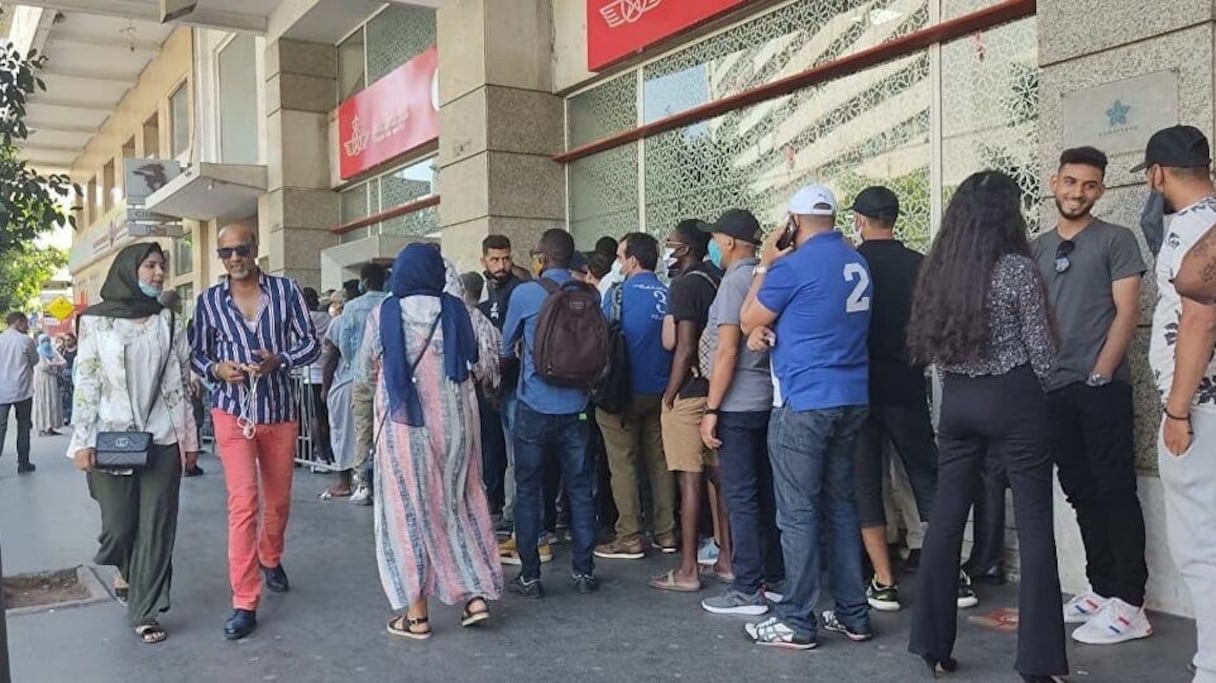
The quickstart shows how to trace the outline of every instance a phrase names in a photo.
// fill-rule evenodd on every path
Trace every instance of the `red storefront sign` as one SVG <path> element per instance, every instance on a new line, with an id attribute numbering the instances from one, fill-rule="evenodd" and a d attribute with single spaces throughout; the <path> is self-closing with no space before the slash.
<path id="1" fill-rule="evenodd" d="M 350 178 L 437 139 L 438 135 L 438 87 L 437 48 L 434 46 L 340 104 L 338 108 L 340 175 L 342 179 Z"/>
<path id="2" fill-rule="evenodd" d="M 723 13 L 746 2 L 748 0 L 587 0 L 588 69 L 595 71 L 638 52 L 644 48 Z"/>

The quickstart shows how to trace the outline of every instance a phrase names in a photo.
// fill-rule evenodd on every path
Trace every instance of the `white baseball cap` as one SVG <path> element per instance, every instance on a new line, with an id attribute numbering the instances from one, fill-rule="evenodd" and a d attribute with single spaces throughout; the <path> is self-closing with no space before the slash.
<path id="1" fill-rule="evenodd" d="M 834 216 L 837 212 L 837 202 L 832 190 L 821 184 L 814 184 L 801 188 L 789 202 L 789 212 L 796 215 L 807 215 Z"/>

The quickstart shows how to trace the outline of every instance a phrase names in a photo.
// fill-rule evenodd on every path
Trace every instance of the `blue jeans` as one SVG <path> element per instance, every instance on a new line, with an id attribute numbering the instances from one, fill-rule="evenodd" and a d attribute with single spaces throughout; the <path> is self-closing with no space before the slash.
<path id="1" fill-rule="evenodd" d="M 784 579 L 785 573 L 779 534 L 776 527 L 772 471 L 768 455 L 767 439 L 770 411 L 752 412 L 720 412 L 716 433 L 722 444 L 717 451 L 722 490 L 728 510 L 732 542 L 732 568 L 735 574 L 734 589 L 747 595 L 755 594 L 766 581 L 770 584 Z"/>
<path id="2" fill-rule="evenodd" d="M 569 504 L 569 517 L 573 571 L 578 574 L 594 574 L 594 565 L 592 553 L 595 541 L 594 464 L 588 456 L 589 425 L 585 413 L 548 415 L 537 412 L 522 402 L 517 402 L 514 429 L 515 477 L 516 481 L 515 516 L 517 546 L 522 566 L 521 574 L 526 581 L 540 578 L 540 562 L 536 543 L 526 539 L 538 539 L 541 533 L 543 486 L 547 451 L 555 456 L 560 466 Z"/>
<path id="3" fill-rule="evenodd" d="M 820 594 L 821 558 L 821 525 L 825 526 L 827 559 L 836 615 L 845 626 L 855 631 L 869 631 L 869 615 L 862 574 L 862 548 L 855 496 L 854 464 L 856 439 L 869 411 L 864 405 L 798 412 L 787 406 L 773 411 L 769 427 L 769 455 L 773 472 L 777 514 L 786 569 L 785 599 L 775 607 L 776 616 L 794 631 L 815 638 L 817 625 L 814 609 Z"/>

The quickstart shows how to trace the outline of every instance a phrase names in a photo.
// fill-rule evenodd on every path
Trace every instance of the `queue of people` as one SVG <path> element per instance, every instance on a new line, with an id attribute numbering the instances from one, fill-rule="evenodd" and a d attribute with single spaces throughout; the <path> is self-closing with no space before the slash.
<path id="1" fill-rule="evenodd" d="M 459 276 L 434 244 L 410 244 L 389 271 L 368 265 L 354 288 L 333 299 L 320 335 L 313 303 L 293 281 L 260 271 L 256 231 L 238 224 L 220 230 L 217 252 L 229 276 L 199 296 L 187 340 L 184 323 L 160 301 L 165 257 L 154 244 L 133 245 L 118 254 L 97 304 L 81 318 L 70 456 L 86 471 L 104 523 L 97 563 L 117 566 L 133 629 L 148 644 L 167 637 L 156 616 L 167 609 L 179 478 L 198 456 L 196 417 L 189 404 L 190 371 L 215 385 L 210 408 L 228 493 L 228 553 L 234 610 L 223 633 L 236 640 L 254 632 L 262 589 L 289 591 L 283 560 L 299 414 L 291 373 L 325 355 L 315 400 L 325 402 L 338 481 L 327 494 L 373 504 L 376 556 L 393 616 L 388 633 L 417 640 L 430 637 L 429 600 L 460 605 L 463 627 L 484 622 L 504 589 L 527 599 L 543 599 L 542 564 L 553 559 L 551 543 L 570 541 L 572 588 L 583 595 L 597 591 L 596 560 L 635 560 L 652 550 L 679 556 L 679 564 L 648 581 L 653 589 L 696 593 L 712 580 L 722 587 L 700 603 L 709 613 L 758 617 L 743 632 L 758 645 L 804 650 L 818 646 L 820 629 L 859 643 L 874 637 L 869 611 L 901 609 L 885 494 L 895 459 L 909 486 L 911 536 L 923 533 L 909 647 L 935 676 L 956 671 L 957 610 L 978 602 L 960 558 L 967 517 L 998 472 L 1012 490 L 1020 559 L 1019 642 L 1015 668 L 1025 681 L 1050 682 L 1067 673 L 1065 623 L 1078 643 L 1112 645 L 1148 636 L 1144 524 L 1136 493 L 1128 357 L 1145 266 L 1131 231 L 1092 216 L 1105 185 L 1106 155 L 1087 147 L 1065 150 L 1050 183 L 1059 215 L 1055 227 L 1029 239 L 1017 182 L 1000 171 L 977 172 L 956 188 L 926 256 L 896 240 L 900 198 L 887 187 L 866 188 L 848 206 L 860 246 L 838 229 L 840 207 L 827 186 L 808 184 L 789 200 L 786 223 L 768 235 L 745 207 L 678 223 L 663 241 L 635 232 L 581 254 L 568 231 L 549 229 L 530 250 L 530 273 L 514 266 L 510 239 L 494 234 L 482 243 L 484 273 Z M 1197 604 L 1216 587 L 1216 564 L 1211 558 L 1216 471 L 1197 449 L 1211 433 L 1216 337 L 1216 198 L 1207 139 L 1192 127 L 1173 127 L 1152 137 L 1141 169 L 1173 220 L 1157 229 L 1159 294 L 1150 357 L 1165 406 L 1159 447 L 1172 553 Z M 1061 599 L 1052 513 L 1053 469 L 1078 517 L 1091 589 L 1065 602 Z M 1199 609 L 1195 682 L 1216 681 L 1216 623 Z M 51 363 L 12 319 L 0 342 L 0 362 Z M 926 367 L 940 378 L 941 421 L 932 426 Z M 147 435 L 143 449 L 116 446 L 115 432 Z M 825 565 L 833 608 L 815 613 Z M 31 397 L 10 391 L 3 411 Z M 705 534 L 713 537 L 717 555 L 706 558 Z M 504 579 L 503 564 L 521 567 L 513 580 Z"/>

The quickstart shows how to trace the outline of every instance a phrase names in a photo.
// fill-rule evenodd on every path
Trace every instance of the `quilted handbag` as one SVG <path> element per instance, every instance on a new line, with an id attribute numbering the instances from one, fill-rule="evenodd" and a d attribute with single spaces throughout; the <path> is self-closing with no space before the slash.
<path id="1" fill-rule="evenodd" d="M 95 448 L 94 467 L 99 470 L 126 471 L 141 469 L 147 467 L 149 454 L 153 444 L 153 433 L 135 430 L 134 424 L 131 429 L 124 431 L 102 431 L 97 434 Z M 156 380 L 150 405 L 154 406 L 159 396 L 165 372 L 173 356 L 173 314 L 170 318 L 170 341 L 165 360 L 162 364 Z M 142 424 L 146 426 L 150 415 L 143 415 Z M 126 359 L 124 350 L 124 367 L 129 367 L 129 359 Z M 132 403 L 132 416 L 136 414 Z"/>

